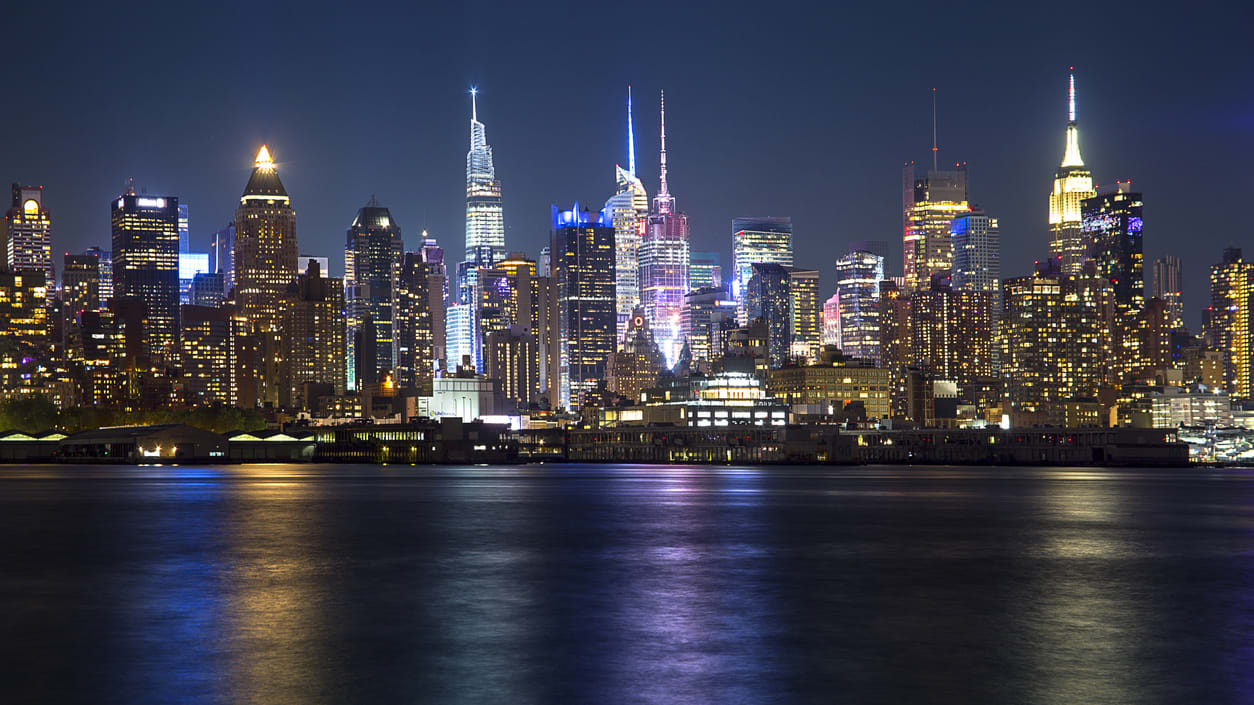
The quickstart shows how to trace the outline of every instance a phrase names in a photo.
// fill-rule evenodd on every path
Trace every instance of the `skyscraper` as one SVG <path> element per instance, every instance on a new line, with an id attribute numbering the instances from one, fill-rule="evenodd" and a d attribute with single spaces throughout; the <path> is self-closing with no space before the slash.
<path id="1" fill-rule="evenodd" d="M 812 364 L 818 360 L 821 345 L 822 315 L 819 292 L 820 270 L 795 268 L 789 268 L 790 327 L 789 355 L 791 359 L 799 360 L 803 359 Z"/>
<path id="2" fill-rule="evenodd" d="M 1144 291 L 1142 224 L 1142 194 L 1130 192 L 1130 183 L 1117 183 L 1113 189 L 1082 202 L 1081 217 L 1081 233 L 1088 245 L 1087 258 L 1095 264 L 1097 275 L 1108 282 L 1113 292 L 1114 320 L 1112 329 L 1116 370 L 1115 381 L 1119 383 L 1139 365 L 1139 352 L 1135 330 L 1137 316 L 1145 306 Z"/>
<path id="3" fill-rule="evenodd" d="M 607 358 L 615 351 L 616 320 L 616 299 L 615 234 L 611 214 L 604 210 L 597 214 L 579 210 L 577 203 L 575 209 L 560 212 L 553 206 L 552 266 L 558 316 L 557 330 L 561 405 L 571 409 L 580 407 L 585 397 L 605 375 Z"/>
<path id="4" fill-rule="evenodd" d="M 864 250 L 852 250 L 835 261 L 837 310 L 838 319 L 834 326 L 838 332 L 837 345 L 844 354 L 852 357 L 878 362 L 880 358 L 880 284 L 884 279 L 884 258 L 876 253 Z"/>
<path id="5" fill-rule="evenodd" d="M 1235 397 L 1254 398 L 1254 262 L 1244 261 L 1241 248 L 1230 247 L 1224 250 L 1221 263 L 1212 265 L 1210 273 L 1211 303 L 1205 312 L 1204 335 L 1210 345 L 1224 354 L 1224 378 L 1229 392 Z"/>
<path id="6" fill-rule="evenodd" d="M 692 364 L 697 369 L 709 369 L 707 364 L 723 357 L 726 346 L 726 331 L 737 326 L 737 305 L 731 299 L 725 286 L 696 288 L 686 296 L 686 310 L 683 322 L 684 339 L 689 347 Z"/>
<path id="7" fill-rule="evenodd" d="M 278 326 L 280 306 L 289 286 L 297 277 L 298 251 L 295 227 L 295 213 L 290 204 L 290 199 L 280 180 L 267 147 L 263 145 L 260 149 L 253 169 L 235 214 L 234 258 L 236 299 L 248 320 L 264 331 L 274 331 Z"/>
<path id="8" fill-rule="evenodd" d="M 474 289 L 475 269 L 494 265 L 505 253 L 504 225 L 500 182 L 496 179 L 492 149 L 486 140 L 485 126 L 477 118 L 477 89 L 471 88 L 472 116 L 470 122 L 470 147 L 466 159 L 466 210 L 465 259 L 458 268 L 459 302 L 469 303 Z"/>
<path id="9" fill-rule="evenodd" d="M 12 204 L 5 217 L 7 243 L 6 260 L 9 270 L 39 270 L 45 272 L 46 286 L 50 290 L 55 284 L 51 246 L 51 223 L 50 212 L 42 205 L 43 187 L 21 186 L 15 183 L 12 187 Z"/>
<path id="10" fill-rule="evenodd" d="M 104 251 L 97 247 L 91 247 L 86 250 L 84 254 L 95 256 L 99 262 L 99 299 L 100 309 L 104 311 L 113 295 L 113 285 L 112 252 Z"/>
<path id="11" fill-rule="evenodd" d="M 688 270 L 690 257 L 689 244 L 689 225 L 686 213 L 676 211 L 675 199 L 668 191 L 665 131 L 664 92 L 661 99 L 660 187 L 648 217 L 648 226 L 638 252 L 641 304 L 655 339 L 669 368 L 674 366 L 683 344 L 681 326 L 685 297 L 689 290 Z"/>
<path id="12" fill-rule="evenodd" d="M 223 273 L 225 291 L 229 292 L 234 285 L 234 252 L 235 230 L 234 223 L 229 223 L 226 227 L 214 233 L 210 242 L 210 271 Z"/>
<path id="13" fill-rule="evenodd" d="M 616 233 L 617 279 L 617 329 L 620 340 L 626 331 L 634 309 L 640 304 L 640 294 L 638 260 L 638 250 L 647 227 L 649 211 L 649 203 L 647 193 L 635 170 L 634 132 L 630 86 L 629 85 L 627 107 L 628 167 L 625 171 L 619 164 L 615 166 L 616 192 L 606 203 L 605 208 L 611 215 Z"/>
<path id="14" fill-rule="evenodd" d="M 749 280 L 746 298 L 746 306 L 750 320 L 761 318 L 767 329 L 767 349 L 770 367 L 776 368 L 788 363 L 792 353 L 792 303 L 790 268 L 774 263 L 755 263 L 751 265 L 752 275 Z"/>
<path id="15" fill-rule="evenodd" d="M 180 203 L 178 213 L 179 245 L 179 254 L 190 252 L 190 240 L 189 217 L 188 205 L 184 203 Z"/>
<path id="16" fill-rule="evenodd" d="M 1173 328 L 1180 328 L 1184 326 L 1183 315 L 1182 286 L 1182 265 L 1179 256 L 1167 255 L 1154 261 L 1152 269 L 1152 280 L 1151 297 L 1161 299 L 1164 303 Z"/>
<path id="17" fill-rule="evenodd" d="M 444 313 L 443 291 L 445 278 L 442 259 L 437 262 L 428 261 L 424 255 L 428 252 L 425 247 L 423 251 L 404 253 L 393 292 L 393 341 L 397 387 L 417 389 L 420 395 L 431 395 L 435 362 L 442 357 Z M 437 341 L 437 327 L 441 335 Z"/>
<path id="18" fill-rule="evenodd" d="M 732 261 L 731 294 L 738 305 L 738 313 L 741 325 L 747 325 L 749 321 L 745 304 L 749 281 L 752 276 L 752 265 L 756 263 L 770 263 L 788 266 L 793 265 L 792 226 L 791 217 L 739 217 L 732 220 Z"/>
<path id="19" fill-rule="evenodd" d="M 719 287 L 723 285 L 722 271 L 720 255 L 717 251 L 691 251 L 689 270 L 689 288 L 694 291 L 702 288 L 713 287 Z"/>
<path id="20" fill-rule="evenodd" d="M 980 291 L 989 293 L 993 298 L 994 321 L 1000 318 L 1001 306 L 1000 234 L 997 219 L 989 217 L 982 210 L 975 209 L 969 213 L 960 214 L 952 220 L 950 232 L 952 239 L 953 255 L 952 286 L 955 291 Z"/>
<path id="21" fill-rule="evenodd" d="M 308 384 L 329 385 L 333 394 L 344 394 L 346 373 L 342 355 L 345 348 L 344 285 L 341 279 L 323 277 L 317 262 L 310 262 L 305 273 L 288 285 L 282 308 L 283 353 L 280 368 L 284 392 L 280 399 L 281 404 L 310 409 L 316 400 L 307 395 Z"/>
<path id="22" fill-rule="evenodd" d="M 401 229 L 392 217 L 389 210 L 372 197 L 366 205 L 359 209 L 347 232 L 345 251 L 345 286 L 348 348 L 347 361 L 348 387 L 357 390 L 356 372 L 359 354 L 355 340 L 367 315 L 373 320 L 374 345 L 367 348 L 374 351 L 374 360 L 363 360 L 361 367 L 366 374 L 365 384 L 372 384 L 381 379 L 384 372 L 395 369 L 393 338 L 393 277 L 404 250 Z"/>
<path id="23" fill-rule="evenodd" d="M 132 297 L 143 305 L 143 352 L 151 357 L 177 352 L 180 300 L 178 262 L 178 197 L 137 195 L 131 187 L 111 204 L 113 286 L 115 297 Z"/>
<path id="24" fill-rule="evenodd" d="M 1069 78 L 1068 120 L 1066 131 L 1064 155 L 1060 166 L 1056 173 L 1049 199 L 1050 255 L 1061 260 L 1061 273 L 1066 276 L 1079 274 L 1083 263 L 1087 256 L 1087 245 L 1082 232 L 1082 202 L 1095 195 L 1091 173 L 1085 166 L 1079 150 L 1075 102 L 1075 88 L 1074 73 Z"/>
<path id="25" fill-rule="evenodd" d="M 903 171 L 903 251 L 906 290 L 924 289 L 930 286 L 931 276 L 950 272 L 953 264 L 953 249 L 950 231 L 953 218 L 970 210 L 967 192 L 967 169 L 963 164 L 952 170 L 930 169 L 924 178 L 917 178 L 914 165 L 907 165 Z"/>

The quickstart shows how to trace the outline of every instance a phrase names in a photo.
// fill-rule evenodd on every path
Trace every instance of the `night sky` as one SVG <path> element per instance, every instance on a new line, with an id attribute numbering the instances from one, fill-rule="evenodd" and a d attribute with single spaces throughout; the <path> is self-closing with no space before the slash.
<path id="1" fill-rule="evenodd" d="M 471 84 L 480 87 L 480 109 L 503 188 L 508 249 L 537 253 L 548 237 L 550 204 L 602 204 L 613 191 L 613 166 L 625 160 L 624 96 L 629 82 L 635 94 L 638 171 L 652 195 L 657 189 L 657 92 L 666 89 L 671 190 L 691 219 L 694 250 L 718 249 L 730 265 L 730 219 L 739 215 L 792 215 L 798 264 L 823 270 L 825 298 L 833 288 L 832 261 L 853 239 L 889 240 L 891 274 L 900 274 L 900 168 L 907 161 L 930 162 L 932 86 L 938 89 L 940 162 L 968 161 L 972 199 L 1001 221 L 1004 277 L 1025 274 L 1047 248 L 1047 195 L 1063 151 L 1067 67 L 1076 65 L 1082 154 L 1099 184 L 1130 178 L 1145 197 L 1146 277 L 1154 257 L 1173 252 L 1185 259 L 1187 323 L 1196 328 L 1206 297 L 1206 269 L 1229 243 L 1254 249 L 1248 214 L 1254 141 L 1254 12 L 1247 3 L 1171 5 L 1143 3 L 998 3 L 981 6 L 887 2 L 856 9 L 835 3 L 428 3 L 391 6 L 241 3 L 80 4 L 8 3 L 3 22 L 8 81 L 0 117 L 0 179 L 42 185 L 54 219 L 54 253 L 109 246 L 108 204 L 131 176 L 150 193 L 176 195 L 189 205 L 194 250 L 204 251 L 210 234 L 230 221 L 260 143 L 269 144 L 297 213 L 301 253 L 331 256 L 333 275 L 342 273 L 344 233 L 357 209 L 374 193 L 401 223 L 409 247 L 425 226 L 458 261 L 463 240 L 464 174 Z"/>

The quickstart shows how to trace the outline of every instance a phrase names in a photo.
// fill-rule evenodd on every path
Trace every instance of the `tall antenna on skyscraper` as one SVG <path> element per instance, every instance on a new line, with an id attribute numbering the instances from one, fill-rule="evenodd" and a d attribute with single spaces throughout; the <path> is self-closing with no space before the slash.
<path id="1" fill-rule="evenodd" d="M 933 114 L 933 143 L 932 147 L 933 157 L 933 172 L 938 170 L 937 156 L 938 151 L 937 140 L 937 130 L 936 93 L 936 89 L 935 86 L 932 90 Z"/>
<path id="2" fill-rule="evenodd" d="M 472 97 L 472 120 L 477 121 L 477 87 L 472 86 L 469 91 Z"/>
<path id="3" fill-rule="evenodd" d="M 635 164 L 634 133 L 632 109 L 631 87 L 629 83 L 628 90 L 628 99 L 627 103 L 628 123 L 629 171 L 632 177 L 636 176 Z"/>
<path id="4" fill-rule="evenodd" d="M 1070 67 L 1071 72 L 1069 76 L 1069 122 L 1074 123 L 1076 119 L 1075 90 L 1074 73 L 1074 66 Z"/>
<path id="5" fill-rule="evenodd" d="M 660 111 L 661 119 L 661 139 L 660 162 L 660 191 L 658 195 L 664 197 L 668 195 L 667 180 L 666 144 L 665 121 L 664 90 L 662 90 Z"/>

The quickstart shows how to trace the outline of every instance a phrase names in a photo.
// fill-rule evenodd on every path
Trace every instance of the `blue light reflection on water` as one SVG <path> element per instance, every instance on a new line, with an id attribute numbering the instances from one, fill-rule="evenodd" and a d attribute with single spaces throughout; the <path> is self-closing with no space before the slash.
<path id="1" fill-rule="evenodd" d="M 1254 686 L 1254 543 L 1254 486 L 1249 473 L 999 469 L 598 467 L 285 466 L 0 468 L 0 581 L 4 634 L 0 655 L 12 676 L 0 688 L 2 702 L 486 702 L 903 702 L 1250 702 Z"/>

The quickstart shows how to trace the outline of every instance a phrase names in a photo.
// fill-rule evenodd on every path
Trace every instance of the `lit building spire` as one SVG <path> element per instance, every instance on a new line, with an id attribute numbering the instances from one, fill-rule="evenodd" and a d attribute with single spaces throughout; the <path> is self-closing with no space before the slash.
<path id="1" fill-rule="evenodd" d="M 470 90 L 470 94 L 472 98 L 472 120 L 477 121 L 477 88 L 472 86 Z"/>
<path id="2" fill-rule="evenodd" d="M 1074 74 L 1070 73 L 1069 81 L 1068 123 L 1066 130 L 1066 143 L 1064 155 L 1061 165 L 1063 167 L 1083 167 L 1084 163 L 1081 156 L 1078 144 L 1078 133 L 1075 106 L 1075 91 Z"/>
<path id="3" fill-rule="evenodd" d="M 274 164 L 267 147 L 264 143 L 260 148 L 255 163 L 255 167 L 269 170 L 274 168 Z"/>
<path id="4" fill-rule="evenodd" d="M 664 89 L 661 93 L 661 106 L 660 110 L 661 120 L 661 138 L 660 161 L 660 188 L 657 198 L 662 199 L 669 199 L 669 193 L 667 183 L 667 162 L 666 153 L 665 120 Z"/>
<path id="5" fill-rule="evenodd" d="M 636 176 L 635 161 L 634 136 L 634 131 L 632 113 L 631 87 L 629 83 L 628 90 L 627 112 L 628 122 L 628 142 L 629 172 L 632 177 Z"/>

